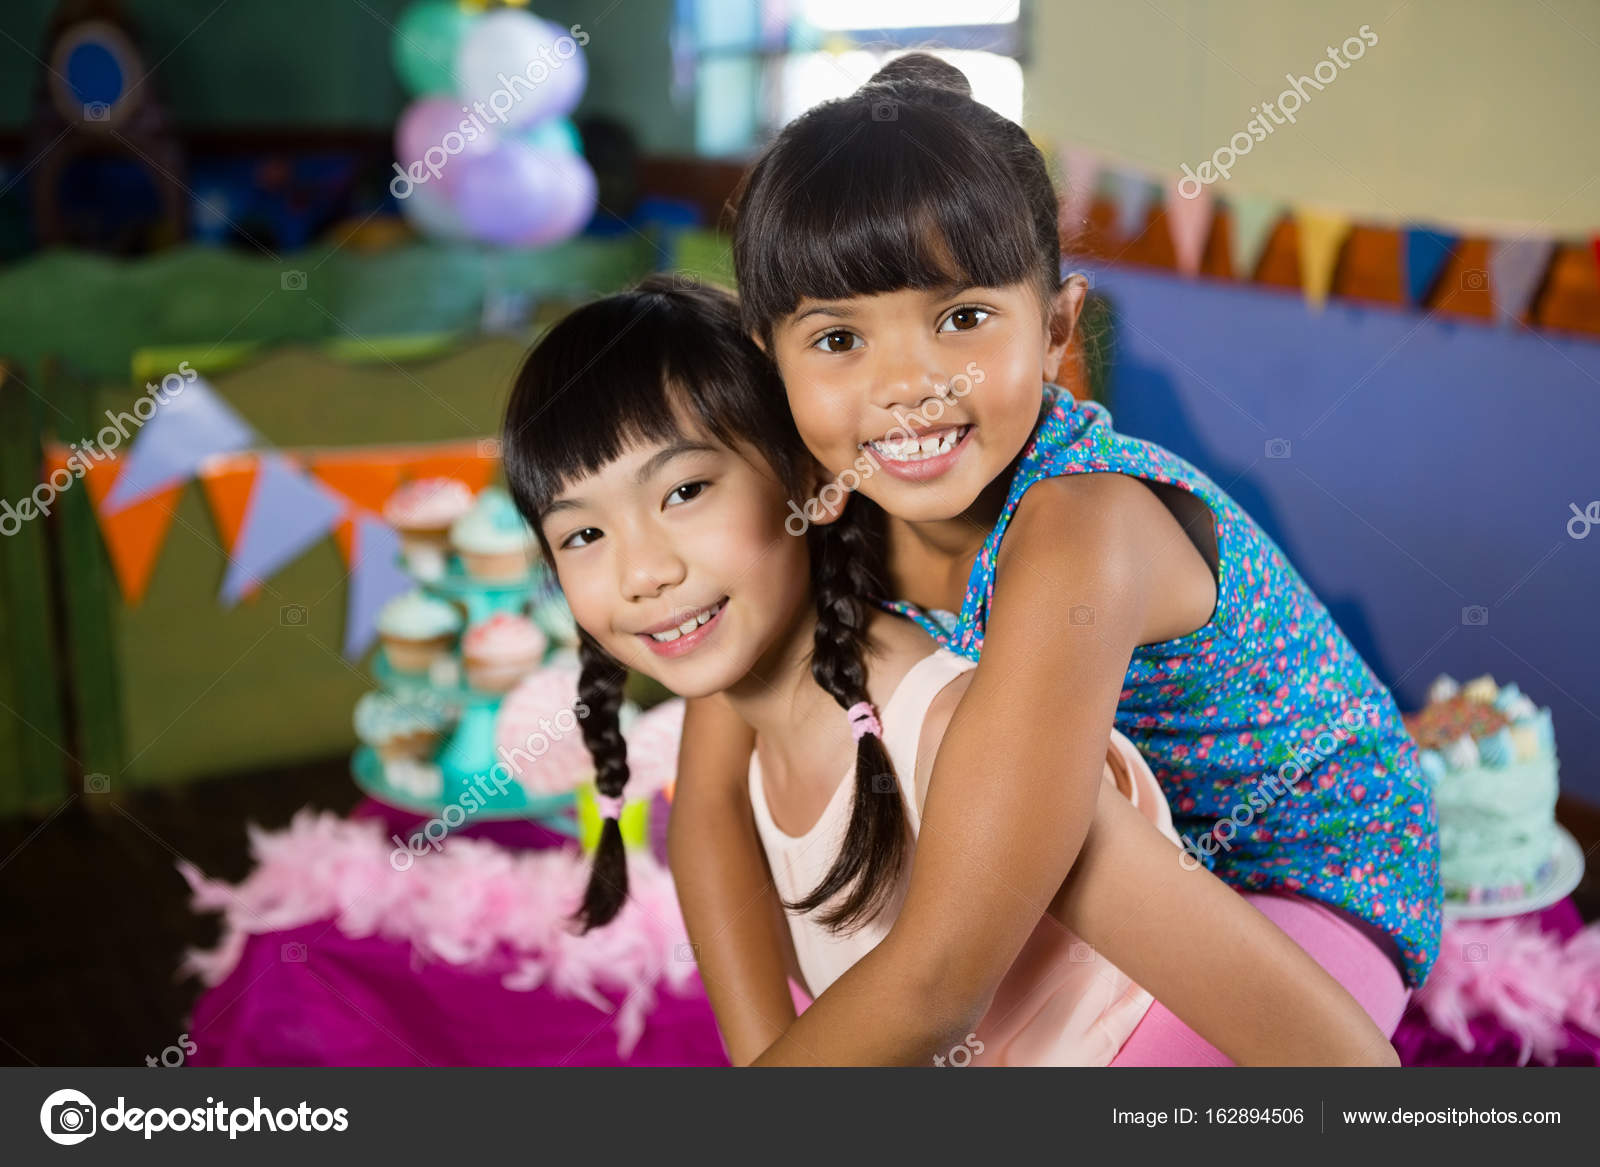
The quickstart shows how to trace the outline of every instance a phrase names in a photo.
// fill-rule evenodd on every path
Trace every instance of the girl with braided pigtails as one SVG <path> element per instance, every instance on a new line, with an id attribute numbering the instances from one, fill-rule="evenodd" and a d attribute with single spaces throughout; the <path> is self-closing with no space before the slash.
<path id="1" fill-rule="evenodd" d="M 539 536 L 581 631 L 583 723 L 607 820 L 579 918 L 586 931 L 606 925 L 627 896 L 626 859 L 616 821 L 626 796 L 627 758 L 616 720 L 624 671 L 637 668 L 679 694 L 721 708 L 756 731 L 736 784 L 714 790 L 681 773 L 668 840 L 688 930 L 731 1060 L 748 1065 L 798 1024 L 788 979 L 825 1001 L 835 982 L 887 945 L 914 863 L 934 755 L 972 673 L 972 662 L 939 648 L 919 625 L 870 602 L 884 587 L 882 514 L 860 497 L 810 510 L 819 518 L 802 533 L 787 526 L 791 500 L 834 497 L 799 439 L 771 365 L 744 331 L 731 296 L 657 279 L 574 311 L 537 343 L 517 375 L 504 423 L 503 454 L 512 496 Z M 1030 908 L 1034 927 L 980 1014 L 911 1019 L 886 1006 L 872 1039 L 887 1062 L 1058 1065 L 1109 1064 L 1152 1006 L 1152 996 L 1104 954 L 1112 947 L 1141 967 L 1175 969 L 1213 986 L 1213 1007 L 1194 1022 L 1250 1062 L 1390 1063 L 1394 1053 L 1357 1003 L 1309 957 L 1206 870 L 1183 867 L 1168 805 L 1148 768 L 1124 736 L 1113 733 L 1105 750 L 1090 838 L 1069 877 Z M 1153 919 L 1135 909 L 1154 898 L 1177 909 Z"/>

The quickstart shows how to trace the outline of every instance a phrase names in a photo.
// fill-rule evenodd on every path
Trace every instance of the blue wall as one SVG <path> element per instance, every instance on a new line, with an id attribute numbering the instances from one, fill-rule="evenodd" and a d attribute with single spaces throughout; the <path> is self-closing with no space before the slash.
<path id="1" fill-rule="evenodd" d="M 1517 685 L 1553 713 L 1564 791 L 1600 804 L 1600 525 L 1583 540 L 1568 535 L 1568 522 L 1600 495 L 1600 343 L 1396 311 L 1335 305 L 1316 316 L 1292 293 L 1119 270 L 1092 273 L 1118 313 L 1111 405 L 1118 429 L 1163 444 L 1203 469 L 1257 519 L 1295 564 L 1405 711 L 1422 705 L 1428 685 L 1442 671 L 1464 680 L 1486 672 Z M 1267 456 L 1274 440 L 1286 440 L 1288 457 Z M 1486 609 L 1486 623 L 1462 615 L 1470 606 Z"/>

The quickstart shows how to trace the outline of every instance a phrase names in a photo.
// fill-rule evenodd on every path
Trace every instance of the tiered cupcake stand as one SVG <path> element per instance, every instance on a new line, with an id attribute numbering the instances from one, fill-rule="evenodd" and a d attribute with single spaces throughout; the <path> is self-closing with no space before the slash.
<path id="1" fill-rule="evenodd" d="M 385 803 L 419 814 L 440 815 L 448 806 L 462 806 L 468 791 L 473 790 L 474 820 L 529 819 L 576 838 L 575 794 L 530 795 L 502 769 L 496 782 L 495 722 L 505 694 L 471 688 L 458 653 L 428 674 L 403 672 L 393 668 L 381 646 L 374 655 L 371 672 L 378 685 L 394 699 L 446 712 L 456 719 L 432 763 L 440 773 L 435 796 L 421 793 L 413 786 L 392 781 L 387 764 L 369 744 L 358 747 L 352 758 L 353 779 L 366 794 Z M 511 582 L 486 582 L 469 576 L 453 556 L 442 574 L 433 579 L 418 578 L 419 585 L 440 598 L 464 608 L 467 628 L 500 612 L 531 615 L 551 643 L 542 666 L 565 652 L 556 641 L 559 630 L 545 625 L 538 614 L 560 596 L 551 573 L 539 561 L 525 578 Z"/>

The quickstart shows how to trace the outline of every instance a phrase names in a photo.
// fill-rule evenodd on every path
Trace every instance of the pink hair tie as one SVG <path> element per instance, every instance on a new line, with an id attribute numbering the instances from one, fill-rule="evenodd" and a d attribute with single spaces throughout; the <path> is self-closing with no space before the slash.
<path id="1" fill-rule="evenodd" d="M 854 740 L 859 741 L 864 735 L 869 734 L 882 738 L 883 732 L 881 725 L 870 702 L 861 701 L 847 709 L 847 716 L 850 721 Z"/>
<path id="2" fill-rule="evenodd" d="M 596 804 L 603 818 L 620 819 L 625 799 L 623 795 L 613 796 L 597 793 L 596 798 Z"/>

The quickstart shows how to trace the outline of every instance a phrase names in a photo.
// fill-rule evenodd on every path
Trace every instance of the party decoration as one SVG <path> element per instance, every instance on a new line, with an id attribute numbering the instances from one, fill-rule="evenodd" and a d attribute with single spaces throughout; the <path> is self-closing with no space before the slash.
<path id="1" fill-rule="evenodd" d="M 142 418 L 138 405 L 148 401 L 153 405 L 131 452 L 121 456 L 123 471 L 100 508 L 103 514 L 111 514 L 193 476 L 205 459 L 215 454 L 244 449 L 256 443 L 255 431 L 229 406 L 223 402 L 203 379 L 196 377 L 175 391 L 162 391 L 164 402 L 153 393 L 135 402 L 132 414 Z"/>
<path id="2" fill-rule="evenodd" d="M 1154 188 L 1144 175 L 1130 170 L 1118 169 L 1110 171 L 1109 178 L 1117 211 L 1117 229 L 1123 240 L 1129 241 L 1142 234 L 1147 224 L 1149 212 L 1154 196 Z"/>
<path id="3" fill-rule="evenodd" d="M 254 454 L 222 455 L 208 460 L 199 470 L 198 475 L 215 523 L 221 535 L 224 549 L 231 556 L 236 546 L 255 486 L 258 462 Z M 244 594 L 252 596 L 259 590 L 259 581 L 250 581 Z"/>
<path id="4" fill-rule="evenodd" d="M 225 576 L 220 599 L 229 607 L 236 602 L 251 581 L 264 579 L 323 536 L 343 513 L 344 505 L 337 496 L 301 472 L 279 454 L 269 453 L 262 457 L 252 498 Z"/>
<path id="5" fill-rule="evenodd" d="M 385 603 L 413 587 L 412 579 L 400 565 L 400 547 L 398 533 L 372 515 L 363 514 L 353 520 L 354 533 L 353 546 L 348 557 L 352 571 L 348 596 L 343 647 L 343 656 L 350 661 L 360 660 L 377 634 L 377 615 Z"/>
<path id="6" fill-rule="evenodd" d="M 576 106 L 587 81 L 586 62 L 577 41 L 564 30 L 527 13 L 510 9 L 499 9 L 477 19 L 462 40 L 456 59 L 456 75 L 464 105 L 484 104 L 511 127 L 527 126 L 546 118 L 568 116 Z"/>
<path id="7" fill-rule="evenodd" d="M 464 242 L 474 237 L 443 187 L 418 187 L 400 205 L 405 218 L 419 233 L 427 237 L 448 242 Z"/>
<path id="8" fill-rule="evenodd" d="M 589 36 L 576 25 L 569 31 L 513 5 L 484 12 L 482 6 L 423 3 L 408 9 L 396 34 L 394 62 L 407 86 L 422 96 L 405 109 L 396 127 L 394 175 L 388 186 L 409 225 L 421 235 L 450 242 L 480 241 L 509 247 L 536 248 L 556 243 L 582 230 L 594 215 L 598 183 L 582 152 L 582 138 L 568 117 L 580 100 L 588 77 L 583 48 Z"/>
<path id="9" fill-rule="evenodd" d="M 1069 240 L 1087 226 L 1088 218 L 1100 176 L 1101 165 L 1099 157 L 1095 152 L 1080 148 L 1068 148 L 1063 155 L 1066 172 L 1062 181 L 1060 232 L 1063 239 Z"/>
<path id="10" fill-rule="evenodd" d="M 528 145 L 536 149 L 554 152 L 566 151 L 578 155 L 582 155 L 582 140 L 578 129 L 570 119 L 562 117 L 542 122 L 522 134 L 521 139 Z"/>
<path id="11" fill-rule="evenodd" d="M 1284 204 L 1268 198 L 1252 195 L 1238 195 L 1228 197 L 1227 203 L 1230 214 L 1229 248 L 1234 276 L 1239 279 L 1248 279 L 1253 277 L 1265 247 L 1284 212 Z"/>
<path id="12" fill-rule="evenodd" d="M 455 64 L 460 45 L 472 21 L 472 14 L 455 3 L 430 1 L 412 5 L 402 13 L 397 23 L 393 49 L 394 66 L 403 84 L 413 95 L 451 94 L 455 89 Z"/>
<path id="13" fill-rule="evenodd" d="M 1422 305 L 1432 290 L 1459 240 L 1457 236 L 1415 227 L 1406 229 L 1404 236 L 1404 278 L 1409 301 L 1414 305 Z"/>
<path id="14" fill-rule="evenodd" d="M 583 161 L 569 154 L 536 150 L 517 141 L 508 141 L 490 155 L 464 160 L 454 198 L 464 222 L 475 236 L 492 242 L 515 246 L 540 246 L 565 238 L 586 223 L 595 205 L 594 175 Z"/>
<path id="15" fill-rule="evenodd" d="M 486 129 L 481 130 L 462 114 L 460 107 L 450 99 L 435 97 L 418 100 L 407 107 L 396 126 L 395 145 L 397 163 L 419 187 L 429 184 L 440 184 L 449 190 L 461 157 L 488 154 L 495 148 L 496 138 Z"/>
<path id="16" fill-rule="evenodd" d="M 1167 220 L 1179 271 L 1188 276 L 1198 275 L 1214 216 L 1214 203 L 1209 190 L 1203 186 L 1193 198 L 1183 196 L 1176 181 L 1168 186 L 1168 195 L 1165 206 Z"/>
<path id="17" fill-rule="evenodd" d="M 125 469 L 123 461 L 118 459 L 93 461 L 80 455 L 77 462 L 88 464 L 82 481 L 97 517 L 116 580 L 124 602 L 134 608 L 142 602 L 157 558 L 174 519 L 181 484 L 162 488 L 110 514 L 102 510 L 106 498 Z M 58 470 L 70 474 L 68 459 L 75 455 L 70 447 L 52 442 L 45 451 L 46 478 Z"/>
<path id="18" fill-rule="evenodd" d="M 1325 303 L 1337 265 L 1338 257 L 1351 226 L 1349 218 L 1337 212 L 1298 207 L 1294 213 L 1298 236 L 1301 282 L 1308 302 L 1313 311 L 1320 311 Z"/>
<path id="19" fill-rule="evenodd" d="M 1555 250 L 1555 243 L 1552 239 L 1523 237 L 1512 240 L 1492 240 L 1489 245 L 1489 289 L 1497 315 L 1503 323 L 1513 321 L 1529 309 L 1542 282 Z"/>

